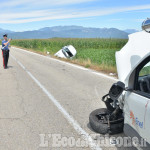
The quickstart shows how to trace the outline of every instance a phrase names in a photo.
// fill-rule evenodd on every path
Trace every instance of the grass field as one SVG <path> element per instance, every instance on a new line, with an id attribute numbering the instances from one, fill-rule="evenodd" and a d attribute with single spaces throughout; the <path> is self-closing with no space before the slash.
<path id="1" fill-rule="evenodd" d="M 89 68 L 91 68 L 100 71 L 111 72 L 115 73 L 116 71 L 115 52 L 121 49 L 127 42 L 127 40 L 123 39 L 82 39 L 58 38 L 54 38 L 52 39 L 47 39 L 19 40 L 14 40 L 12 41 L 12 45 L 20 47 L 38 52 L 45 54 L 48 52 L 46 51 L 50 52 L 51 57 L 52 56 L 59 50 L 64 46 L 68 45 L 72 45 L 76 48 L 77 52 L 77 53 L 76 57 L 72 60 L 66 60 Z"/>

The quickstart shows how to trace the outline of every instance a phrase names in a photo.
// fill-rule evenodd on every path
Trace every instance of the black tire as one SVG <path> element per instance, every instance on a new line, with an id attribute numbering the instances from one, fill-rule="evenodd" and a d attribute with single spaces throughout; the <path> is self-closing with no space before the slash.
<path id="1" fill-rule="evenodd" d="M 108 130 L 108 123 L 100 121 L 97 116 L 97 115 L 102 113 L 105 114 L 109 114 L 109 111 L 105 108 L 100 108 L 102 109 L 98 109 L 92 112 L 89 117 L 89 121 L 90 125 L 95 132 L 102 134 L 108 134 L 106 133 L 112 134 L 110 135 L 117 134 L 123 132 L 124 123 L 124 119 L 122 118 L 118 120 L 112 121 L 110 121 L 110 130 Z"/>

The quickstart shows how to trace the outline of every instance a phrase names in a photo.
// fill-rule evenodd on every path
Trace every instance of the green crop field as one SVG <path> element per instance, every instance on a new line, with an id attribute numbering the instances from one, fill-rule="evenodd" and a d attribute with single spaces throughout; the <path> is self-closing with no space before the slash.
<path id="1" fill-rule="evenodd" d="M 38 52 L 40 52 L 44 54 L 46 54 L 47 51 L 51 53 L 49 54 L 52 56 L 59 50 L 64 46 L 68 45 L 72 45 L 76 48 L 77 52 L 77 54 L 75 58 L 72 59 L 74 60 L 67 60 L 74 63 L 79 64 L 86 67 L 107 72 L 116 72 L 115 52 L 121 49 L 127 42 L 127 40 L 123 39 L 84 39 L 58 38 L 55 38 L 51 39 L 44 39 L 18 40 L 14 40 L 12 41 L 12 45 L 20 47 Z"/>

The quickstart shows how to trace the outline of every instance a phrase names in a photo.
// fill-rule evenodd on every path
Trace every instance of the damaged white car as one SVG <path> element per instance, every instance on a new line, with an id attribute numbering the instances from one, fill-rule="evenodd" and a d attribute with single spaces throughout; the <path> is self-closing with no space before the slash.
<path id="1" fill-rule="evenodd" d="M 97 109 L 90 114 L 89 119 L 90 124 L 93 129 L 97 132 L 101 134 L 105 134 L 107 133 L 111 134 L 115 134 L 123 132 L 128 136 L 132 137 L 136 137 L 140 140 L 141 139 L 146 139 L 146 149 L 150 149 L 150 128 L 149 130 L 150 124 L 150 32 L 150 19 L 146 19 L 142 25 L 143 31 L 139 32 L 129 35 L 129 40 L 127 44 L 118 52 L 116 52 L 116 59 L 118 75 L 120 81 L 114 84 L 110 89 L 109 94 L 105 95 L 102 99 L 106 103 L 106 108 Z M 142 146 L 140 149 L 144 149 Z"/>
<path id="2" fill-rule="evenodd" d="M 71 58 L 75 57 L 75 56 L 77 52 L 75 48 L 71 45 L 69 45 L 62 48 L 62 49 L 57 52 L 54 56 L 61 58 Z"/>

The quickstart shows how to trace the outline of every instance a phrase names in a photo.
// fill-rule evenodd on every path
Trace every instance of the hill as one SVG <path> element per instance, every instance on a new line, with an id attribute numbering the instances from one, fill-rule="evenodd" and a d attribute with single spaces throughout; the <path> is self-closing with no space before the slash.
<path id="1" fill-rule="evenodd" d="M 79 26 L 57 26 L 53 27 L 47 27 L 37 30 L 30 31 L 18 32 L 6 31 L 9 35 L 11 37 L 14 39 L 44 39 L 57 37 L 64 38 L 116 38 L 127 39 L 128 37 L 128 33 L 124 31 L 114 28 L 91 28 Z"/>

